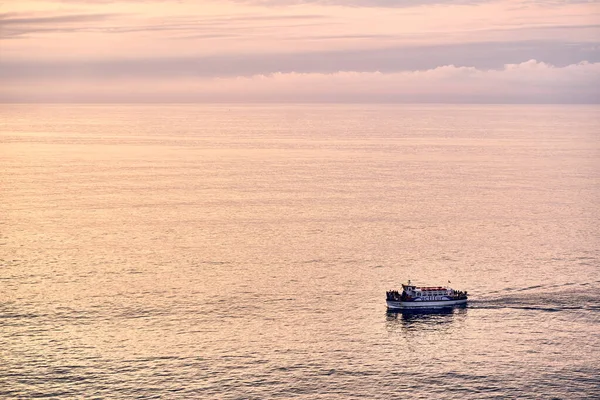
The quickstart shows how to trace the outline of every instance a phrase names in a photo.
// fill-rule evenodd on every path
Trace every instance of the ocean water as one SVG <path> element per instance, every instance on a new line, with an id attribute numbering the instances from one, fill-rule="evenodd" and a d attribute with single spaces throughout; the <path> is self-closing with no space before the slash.
<path id="1" fill-rule="evenodd" d="M 521 399 L 588 399 L 600 397 L 600 106 L 249 105 L 4 105 L 0 108 L 0 398 L 348 399 L 432 398 Z M 387 314 L 384 293 L 407 280 L 430 285 L 447 283 L 472 295 L 468 307 L 432 314 Z"/>

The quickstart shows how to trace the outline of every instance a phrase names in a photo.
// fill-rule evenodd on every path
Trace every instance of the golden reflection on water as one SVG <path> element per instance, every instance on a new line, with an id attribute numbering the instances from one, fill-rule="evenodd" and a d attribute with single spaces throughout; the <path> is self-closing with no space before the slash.
<path id="1" fill-rule="evenodd" d="M 551 392 L 566 399 L 574 389 L 592 399 L 597 393 L 596 337 L 598 292 L 598 195 L 599 116 L 595 107 L 481 106 L 285 106 L 226 107 L 185 105 L 164 110 L 161 106 L 5 106 L 1 107 L 0 199 L 0 319 L 0 398 L 43 396 L 120 398 L 180 395 L 187 398 L 359 397 L 388 399 L 391 392 L 421 397 L 437 394 L 540 398 Z M 385 315 L 385 291 L 408 278 L 433 284 L 450 280 L 471 293 L 470 307 L 445 314 Z M 398 365 L 408 353 L 419 360 Z"/>

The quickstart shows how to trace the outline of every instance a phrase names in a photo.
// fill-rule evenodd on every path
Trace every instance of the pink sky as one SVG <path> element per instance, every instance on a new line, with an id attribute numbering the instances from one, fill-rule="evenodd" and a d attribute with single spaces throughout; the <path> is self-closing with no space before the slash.
<path id="1" fill-rule="evenodd" d="M 600 5 L 599 1 L 519 0 L 319 0 L 165 1 L 57 0 L 5 2 L 0 7 L 0 101 L 147 102 L 239 101 L 440 102 L 600 102 Z"/>

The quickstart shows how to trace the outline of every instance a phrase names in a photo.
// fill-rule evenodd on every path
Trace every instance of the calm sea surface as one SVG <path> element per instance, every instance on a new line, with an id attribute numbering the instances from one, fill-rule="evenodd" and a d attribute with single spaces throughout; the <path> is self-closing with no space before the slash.
<path id="1" fill-rule="evenodd" d="M 0 105 L 0 398 L 99 398 L 334 399 L 447 398 L 592 399 L 600 395 L 600 106 L 368 106 L 50 105 Z M 447 284 L 472 294 L 468 307 L 441 314 L 386 314 L 385 293 L 407 279 L 424 284 Z"/>

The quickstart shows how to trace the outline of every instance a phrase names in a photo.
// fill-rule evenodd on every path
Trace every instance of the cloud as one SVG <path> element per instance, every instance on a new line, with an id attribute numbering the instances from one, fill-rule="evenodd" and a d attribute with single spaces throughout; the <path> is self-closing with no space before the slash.
<path id="1" fill-rule="evenodd" d="M 596 4 L 600 3 L 600 0 L 522 0 L 522 3 L 526 4 L 530 4 L 546 6 L 561 6 L 571 4 Z"/>
<path id="2" fill-rule="evenodd" d="M 277 73 L 244 77 L 198 78 L 190 77 L 178 77 L 155 79 L 72 80 L 59 82 L 52 81 L 39 85 L 8 85 L 0 100 L 7 101 L 170 102 L 392 102 L 480 103 L 600 103 L 600 63 L 582 62 L 561 67 L 534 60 L 506 65 L 499 69 L 480 69 L 472 67 L 448 65 L 430 69 L 387 73 L 371 72 L 342 71 L 331 73 Z"/>
<path id="3" fill-rule="evenodd" d="M 393 101 L 462 102 L 466 101 L 501 102 L 526 102 L 567 101 L 598 102 L 600 98 L 600 63 L 581 62 L 560 68 L 534 60 L 516 64 L 508 64 L 500 69 L 483 70 L 472 67 L 460 67 L 448 65 L 426 70 L 408 71 L 392 73 L 342 71 L 330 74 L 310 73 L 279 73 L 268 75 L 260 75 L 247 78 L 217 79 L 202 85 L 203 92 L 220 96 L 226 93 L 243 93 L 246 101 L 255 98 L 263 100 L 304 101 Z"/>
<path id="4" fill-rule="evenodd" d="M 493 1 L 494 0 L 232 0 L 238 3 L 242 3 L 251 5 L 270 6 L 292 6 L 304 4 L 328 6 L 331 5 L 335 6 L 358 7 L 389 7 L 402 8 L 441 4 L 474 4 Z M 64 3 L 108 4 L 115 3 L 132 3 L 157 4 L 170 2 L 168 0 L 54 0 L 55 2 Z M 189 3 L 193 4 L 196 0 L 179 0 L 180 3 Z"/>
<path id="5" fill-rule="evenodd" d="M 99 32 L 109 34 L 118 34 L 138 32 L 164 32 L 171 31 L 187 32 L 191 34 L 180 38 L 205 37 L 236 37 L 240 35 L 231 35 L 231 30 L 244 30 L 251 29 L 256 25 L 273 23 L 288 26 L 292 23 L 315 23 L 322 20 L 325 25 L 327 16 L 318 14 L 264 15 L 257 14 L 217 15 L 206 17 L 179 17 L 173 16 L 156 19 L 149 18 L 140 19 L 130 15 L 125 21 L 121 20 L 110 24 L 105 21 L 126 15 L 105 13 L 101 14 L 74 14 L 43 16 L 35 16 L 16 13 L 0 14 L 1 38 L 22 36 L 34 33 L 50 33 L 61 32 L 65 33 L 82 32 Z"/>
<path id="6" fill-rule="evenodd" d="M 474 5 L 493 2 L 498 0 L 231 0 L 238 3 L 250 5 L 274 7 L 283 7 L 303 5 L 349 7 L 354 8 L 358 7 L 379 8 L 408 8 L 437 5 Z M 525 5 L 531 5 L 553 7 L 558 7 L 573 4 L 585 4 L 598 3 L 598 0 L 522 0 L 517 3 Z M 53 0 L 58 3 L 99 4 L 126 3 L 155 4 L 168 3 L 170 0 Z M 184 3 L 194 4 L 197 0 L 178 0 L 179 3 Z"/>
<path id="7" fill-rule="evenodd" d="M 0 15 L 1 38 L 22 36 L 27 34 L 41 32 L 69 32 L 90 30 L 89 23 L 104 21 L 118 16 L 119 14 L 108 13 L 88 14 L 74 14 L 46 16 L 35 16 L 17 13 L 5 13 Z"/>
<path id="8" fill-rule="evenodd" d="M 382 8 L 407 8 L 440 5 L 474 5 L 493 2 L 495 0 L 233 0 L 240 3 L 264 6 L 279 7 L 302 5 L 336 6 L 345 7 L 359 7 Z M 546 7 L 557 7 L 572 4 L 580 4 L 597 3 L 599 0 L 523 0 L 519 3 L 526 5 L 534 5 Z"/>
<path id="9" fill-rule="evenodd" d="M 44 17 L 15 17 L 8 13 L 6 14 L 0 15 L 0 20 L 3 26 L 22 25 L 40 25 L 61 23 L 84 22 L 103 20 L 116 15 L 114 14 L 88 14 L 68 15 L 64 15 Z"/>
<path id="10" fill-rule="evenodd" d="M 286 6 L 303 4 L 307 4 L 327 6 L 360 7 L 400 8 L 418 7 L 432 5 L 470 5 L 480 3 L 489 2 L 493 0 L 238 0 L 238 2 L 267 6 Z"/>
<path id="11" fill-rule="evenodd" d="M 532 58 L 560 67 L 586 60 L 592 63 L 600 61 L 600 43 L 563 43 L 539 41 L 522 42 L 489 42 L 428 46 L 402 46 L 377 49 L 363 49 L 339 51 L 309 51 L 293 53 L 261 53 L 213 55 L 189 57 L 125 58 L 105 58 L 98 60 L 67 60 L 43 61 L 34 59 L 20 60 L 0 59 L 0 86 L 3 81 L 34 82 L 46 80 L 143 78 L 156 79 L 172 77 L 221 77 L 267 75 L 274 73 L 334 73 L 338 71 L 373 72 L 391 73 L 403 71 L 432 69 L 442 65 L 470 66 L 480 69 L 496 69 Z"/>

